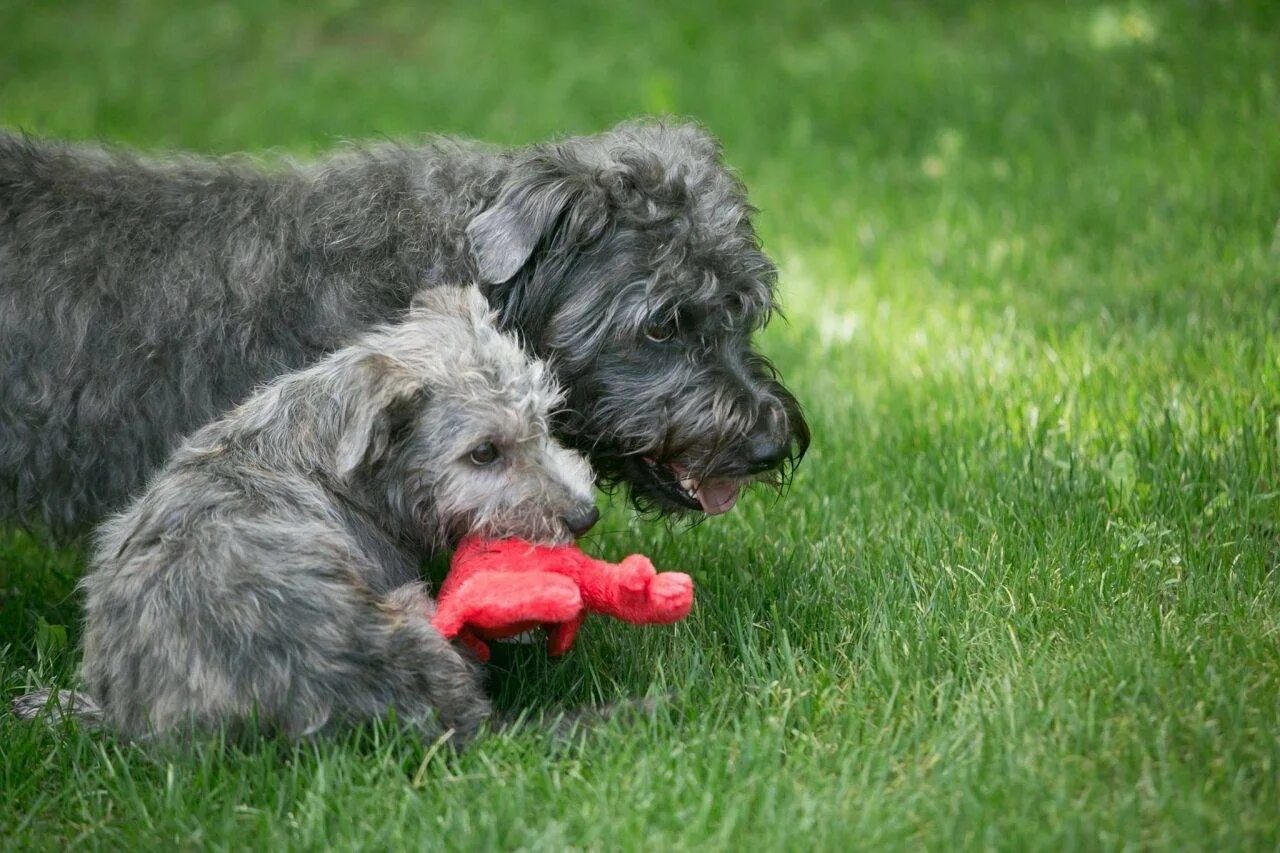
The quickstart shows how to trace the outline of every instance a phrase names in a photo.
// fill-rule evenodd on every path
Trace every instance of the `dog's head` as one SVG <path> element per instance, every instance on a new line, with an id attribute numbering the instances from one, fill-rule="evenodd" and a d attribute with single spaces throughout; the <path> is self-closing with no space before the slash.
<path id="1" fill-rule="evenodd" d="M 478 274 L 505 327 L 516 329 L 536 353 L 550 362 L 569 394 L 567 412 L 557 427 L 570 443 L 588 453 L 605 482 L 625 482 L 639 507 L 667 512 L 689 510 L 715 514 L 731 509 L 742 487 L 755 481 L 780 485 L 808 448 L 809 430 L 800 407 L 766 359 L 752 348 L 752 335 L 767 323 L 774 309 L 776 268 L 759 247 L 743 185 L 725 166 L 716 140 L 692 125 L 626 124 L 599 136 L 572 138 L 515 152 L 489 206 L 472 220 L 468 232 Z"/>
<path id="2" fill-rule="evenodd" d="M 549 419 L 563 397 L 544 366 L 526 355 L 512 336 L 497 331 L 486 299 L 474 288 L 437 287 L 418 295 L 405 322 L 372 335 L 354 347 L 347 371 L 352 388 L 337 453 L 339 477 L 369 491 L 380 507 L 408 535 L 422 539 L 425 546 L 452 545 L 465 535 L 476 534 L 491 538 L 514 537 L 550 544 L 563 544 L 586 532 L 599 517 L 592 495 L 593 473 L 583 456 L 560 445 L 550 434 Z"/>

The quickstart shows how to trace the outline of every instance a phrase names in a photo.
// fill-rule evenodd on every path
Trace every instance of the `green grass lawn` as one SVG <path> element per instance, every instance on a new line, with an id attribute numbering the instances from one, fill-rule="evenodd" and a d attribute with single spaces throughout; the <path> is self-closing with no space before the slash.
<path id="1" fill-rule="evenodd" d="M 536 710 L 670 691 L 675 696 L 651 721 L 609 724 L 582 743 L 555 751 L 535 733 L 493 736 L 457 757 L 386 723 L 320 744 L 152 752 L 96 735 L 22 725 L 0 713 L 0 846 L 213 846 L 524 848 L 1275 848 L 1280 838 L 1280 8 L 1261 2 L 888 4 L 586 3 L 297 4 L 0 3 L 0 125 L 77 138 L 105 138 L 142 146 L 313 154 L 340 139 L 445 130 L 510 143 L 602 129 L 628 115 L 665 112 L 699 118 L 718 134 L 752 190 L 767 247 L 781 263 L 785 314 L 761 340 L 809 409 L 815 443 L 785 499 L 756 495 L 728 516 L 689 529 L 640 521 L 613 505 L 589 547 L 612 558 L 637 549 L 696 576 L 698 607 L 684 625 L 646 631 L 593 622 L 569 658 L 551 664 L 535 649 L 506 650 L 492 669 L 500 706 Z M 0 535 L 0 685 L 6 698 L 34 684 L 70 682 L 76 659 L 79 553 L 50 551 L 18 532 Z"/>

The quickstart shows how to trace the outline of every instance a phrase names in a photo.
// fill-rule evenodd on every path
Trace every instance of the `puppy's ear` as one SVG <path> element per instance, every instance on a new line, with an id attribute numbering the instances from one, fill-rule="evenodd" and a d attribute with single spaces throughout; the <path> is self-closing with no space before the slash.
<path id="1" fill-rule="evenodd" d="M 531 257 L 541 243 L 561 232 L 572 241 L 581 241 L 599 234 L 606 223 L 603 195 L 585 165 L 572 163 L 561 151 L 543 156 L 514 161 L 511 173 L 492 204 L 468 223 L 467 232 L 480 280 L 488 284 L 501 284 L 511 279 Z"/>
<path id="2" fill-rule="evenodd" d="M 347 480 L 360 471 L 369 469 L 385 461 L 400 438 L 417 423 L 428 396 L 426 386 L 402 364 L 382 354 L 370 354 L 360 361 L 341 414 L 340 435 L 336 456 L 336 465 L 339 476 Z"/>

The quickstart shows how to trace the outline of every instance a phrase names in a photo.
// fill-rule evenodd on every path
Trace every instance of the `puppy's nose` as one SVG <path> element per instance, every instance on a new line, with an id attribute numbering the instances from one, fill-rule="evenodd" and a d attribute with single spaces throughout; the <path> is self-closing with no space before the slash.
<path id="1" fill-rule="evenodd" d="M 585 504 L 574 509 L 562 516 L 562 520 L 575 538 L 580 537 L 590 530 L 598 520 L 600 516 L 598 508 L 593 504 Z"/>
<path id="2" fill-rule="evenodd" d="M 771 406 L 764 414 L 748 439 L 745 455 L 748 466 L 754 471 L 766 471 L 777 467 L 789 456 L 791 449 L 791 436 L 785 427 L 786 417 L 777 406 Z"/>

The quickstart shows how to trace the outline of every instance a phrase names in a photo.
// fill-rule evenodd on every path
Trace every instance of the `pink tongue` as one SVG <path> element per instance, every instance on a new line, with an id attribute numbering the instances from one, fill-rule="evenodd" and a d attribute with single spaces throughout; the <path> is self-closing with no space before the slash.
<path id="1" fill-rule="evenodd" d="M 728 511 L 735 505 L 739 495 L 740 487 L 737 481 L 730 479 L 706 480 L 700 483 L 696 491 L 695 495 L 705 512 L 712 515 L 722 514 Z"/>

